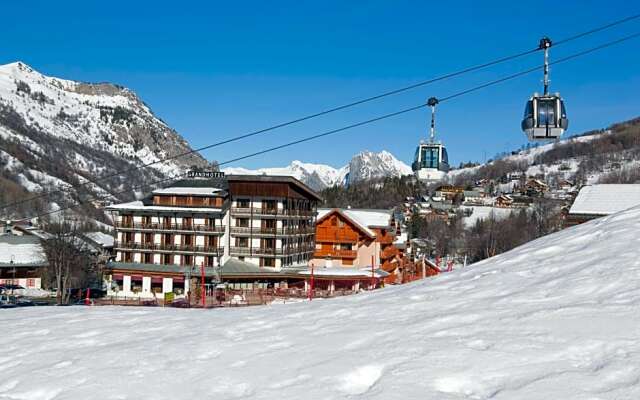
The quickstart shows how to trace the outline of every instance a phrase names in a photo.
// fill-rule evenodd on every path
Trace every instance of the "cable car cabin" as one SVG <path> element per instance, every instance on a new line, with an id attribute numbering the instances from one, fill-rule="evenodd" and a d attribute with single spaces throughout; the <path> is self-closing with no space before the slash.
<path id="1" fill-rule="evenodd" d="M 563 100 L 560 98 L 559 94 L 553 95 L 544 95 L 540 96 L 536 92 L 527 103 L 525 109 L 524 118 L 522 122 L 522 130 L 527 134 L 529 141 L 544 140 L 554 140 L 559 138 L 568 127 L 568 121 Z"/>
<path id="2" fill-rule="evenodd" d="M 444 178 L 449 169 L 448 157 L 446 149 L 444 145 L 439 143 L 428 142 L 430 143 L 420 143 L 416 150 L 416 151 L 412 168 L 416 177 L 420 180 L 431 181 L 438 181 Z"/>

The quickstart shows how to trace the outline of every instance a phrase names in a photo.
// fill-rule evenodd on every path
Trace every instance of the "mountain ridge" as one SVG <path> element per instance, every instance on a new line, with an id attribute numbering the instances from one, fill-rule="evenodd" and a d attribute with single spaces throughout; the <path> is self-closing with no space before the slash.
<path id="1" fill-rule="evenodd" d="M 324 164 L 307 163 L 297 160 L 292 161 L 287 167 L 248 169 L 237 167 L 231 167 L 223 169 L 226 174 L 246 174 L 285 175 L 294 177 L 316 190 L 320 190 L 335 186 L 346 186 L 352 183 L 382 177 L 398 177 L 412 174 L 411 168 L 398 159 L 389 152 L 385 150 L 377 153 L 366 150 L 355 154 L 347 165 L 337 168 Z"/>
<path id="2" fill-rule="evenodd" d="M 108 179 L 102 178 L 192 150 L 186 140 L 153 113 L 149 107 L 130 89 L 111 83 L 86 83 L 47 76 L 19 61 L 0 66 L 0 184 L 4 188 L 11 188 L 11 192 L 0 196 L 2 204 L 29 197 L 44 191 L 57 191 L 50 201 L 2 211 L 5 218 L 22 217 L 25 211 L 42 208 L 48 211 L 80 201 L 85 203 L 83 214 L 101 214 L 90 204 L 96 201 L 117 201 L 132 198 L 145 189 L 144 184 L 158 180 L 193 167 L 208 168 L 210 163 L 197 153 L 153 165 L 128 176 L 119 176 Z M 90 181 L 96 181 L 81 187 L 77 186 Z"/>

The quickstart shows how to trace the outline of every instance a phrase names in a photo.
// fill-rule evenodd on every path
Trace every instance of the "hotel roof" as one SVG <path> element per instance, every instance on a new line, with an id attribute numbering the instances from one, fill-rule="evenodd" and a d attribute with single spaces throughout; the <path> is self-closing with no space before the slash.
<path id="1" fill-rule="evenodd" d="M 221 193 L 223 190 L 219 188 L 211 187 L 166 187 L 168 188 L 159 189 L 152 191 L 153 194 L 179 195 L 188 195 L 207 196 Z"/>
<path id="2" fill-rule="evenodd" d="M 214 213 L 223 211 L 219 208 L 189 207 L 169 206 L 145 205 L 141 200 L 124 203 L 111 205 L 106 207 L 106 210 L 121 211 L 121 210 L 130 211 L 164 211 L 177 212 L 200 213 Z"/>

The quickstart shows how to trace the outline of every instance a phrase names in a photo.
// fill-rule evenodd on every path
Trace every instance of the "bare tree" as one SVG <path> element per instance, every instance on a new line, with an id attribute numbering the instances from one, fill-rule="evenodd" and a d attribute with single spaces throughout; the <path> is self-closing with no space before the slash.
<path id="1" fill-rule="evenodd" d="M 84 287 L 87 282 L 88 275 L 94 262 L 93 258 L 89 251 L 88 246 L 84 240 L 80 238 L 79 224 L 65 222 L 60 224 L 54 224 L 47 227 L 50 236 L 44 243 L 45 251 L 49 261 L 49 265 L 47 269 L 47 277 L 51 285 L 55 287 L 56 291 L 57 304 L 68 304 L 71 296 L 71 289 L 74 287 Z"/>

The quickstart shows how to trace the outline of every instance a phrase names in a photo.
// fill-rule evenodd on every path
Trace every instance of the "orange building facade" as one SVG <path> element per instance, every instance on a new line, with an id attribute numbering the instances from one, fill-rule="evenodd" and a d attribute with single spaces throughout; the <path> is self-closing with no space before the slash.
<path id="1" fill-rule="evenodd" d="M 316 223 L 316 248 L 311 262 L 318 267 L 339 267 L 363 269 L 373 267 L 387 272 L 389 276 L 385 278 L 385 283 L 402 283 L 401 277 L 403 269 L 407 268 L 409 261 L 404 252 L 406 242 L 399 246 L 394 245 L 399 239 L 400 231 L 391 211 L 385 210 L 318 209 L 318 217 Z"/>

